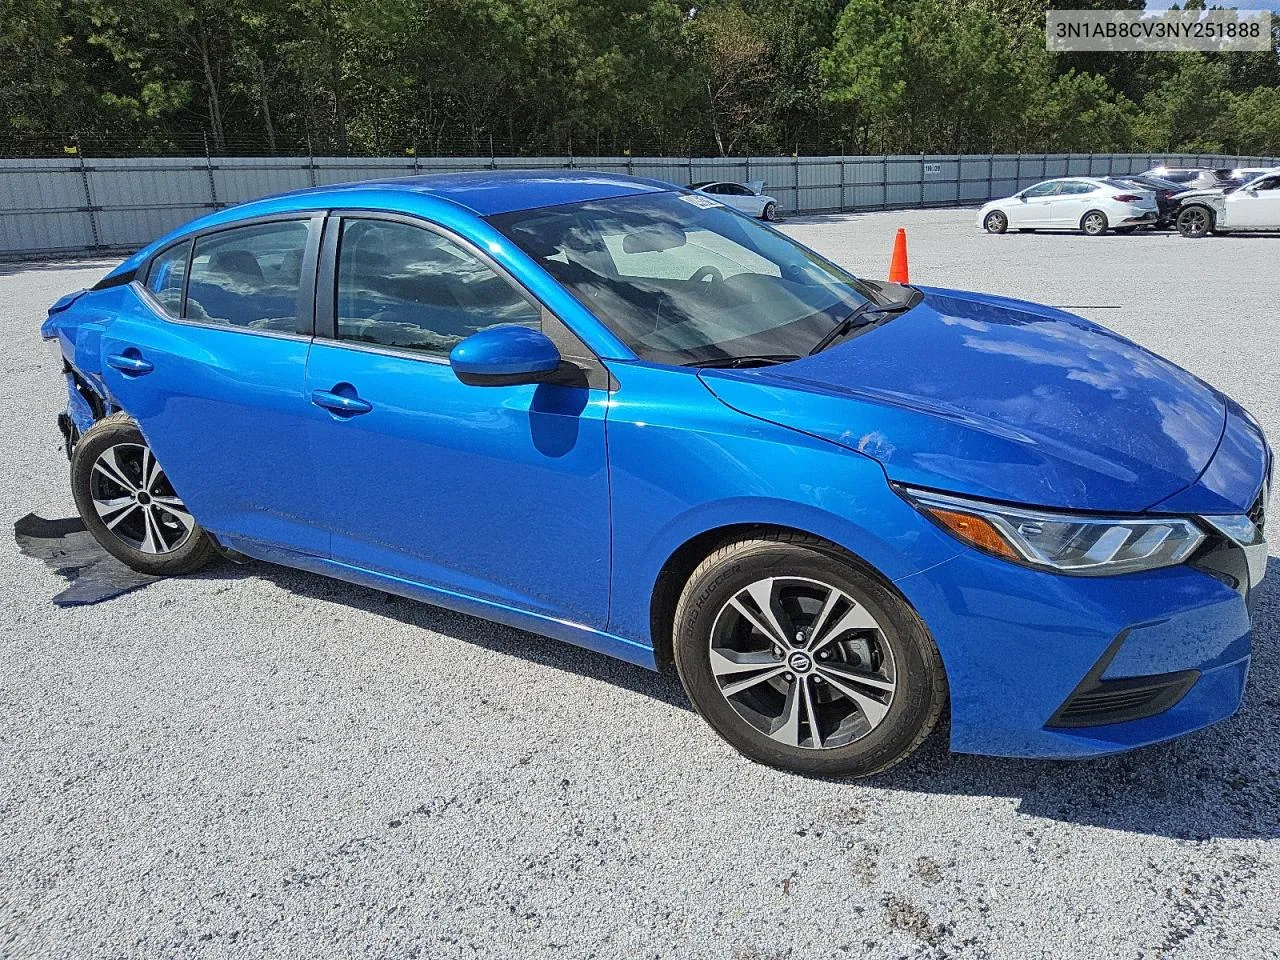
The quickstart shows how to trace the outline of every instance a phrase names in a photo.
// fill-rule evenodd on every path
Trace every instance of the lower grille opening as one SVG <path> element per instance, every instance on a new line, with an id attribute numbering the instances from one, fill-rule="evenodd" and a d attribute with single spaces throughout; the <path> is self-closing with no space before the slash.
<path id="1" fill-rule="evenodd" d="M 1149 717 L 1171 708 L 1186 694 L 1200 676 L 1199 671 L 1190 670 L 1175 673 L 1110 680 L 1087 679 L 1062 705 L 1046 725 L 1050 727 L 1083 727 L 1104 725 Z"/>

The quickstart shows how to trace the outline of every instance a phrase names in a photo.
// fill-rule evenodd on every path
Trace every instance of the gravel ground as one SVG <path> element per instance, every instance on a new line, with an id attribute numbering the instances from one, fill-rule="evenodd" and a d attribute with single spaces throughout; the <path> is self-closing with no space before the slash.
<path id="1" fill-rule="evenodd" d="M 5 589 L 0 600 L 0 957 L 471 957 L 662 958 L 991 957 L 1280 957 L 1280 654 L 1274 581 L 1264 588 L 1246 706 L 1231 722 L 1171 744 L 1089 762 L 1029 762 L 949 755 L 937 736 L 910 763 L 873 782 L 845 784 L 803 779 L 752 765 L 728 750 L 691 712 L 676 681 L 534 636 L 285 568 L 224 566 L 83 609 L 52 608 L 60 580 L 11 545 L 0 552 Z M 796 219 L 784 228 L 863 274 L 883 274 L 895 226 L 909 228 L 914 281 L 997 292 L 1072 307 L 1159 351 L 1236 396 L 1280 437 L 1280 398 L 1275 379 L 1278 238 L 983 236 L 973 228 L 973 212 L 950 210 Z M 0 266 L 4 425 L 0 498 L 7 522 L 33 510 L 53 518 L 73 514 L 54 417 L 63 386 L 35 331 L 48 302 L 101 276 L 108 262 Z"/>

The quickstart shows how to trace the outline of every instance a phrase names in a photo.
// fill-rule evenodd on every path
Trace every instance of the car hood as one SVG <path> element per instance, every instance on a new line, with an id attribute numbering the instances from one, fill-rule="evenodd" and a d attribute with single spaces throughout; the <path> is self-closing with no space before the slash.
<path id="1" fill-rule="evenodd" d="M 1186 371 L 1106 329 L 1064 311 L 1016 300 L 930 288 L 921 304 L 815 356 L 772 367 L 702 370 L 703 383 L 724 403 L 744 413 L 835 442 L 880 461 L 891 480 L 987 498 L 1068 509 L 1137 512 L 1193 485 L 1213 457 L 1224 431 L 1227 403 L 1222 395 Z"/>

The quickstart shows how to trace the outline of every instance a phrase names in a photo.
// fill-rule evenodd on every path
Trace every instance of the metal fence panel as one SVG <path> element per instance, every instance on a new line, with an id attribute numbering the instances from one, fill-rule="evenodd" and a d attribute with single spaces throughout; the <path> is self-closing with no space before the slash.
<path id="1" fill-rule="evenodd" d="M 765 181 L 765 191 L 777 199 L 782 212 L 795 213 L 976 204 L 1017 191 L 1043 179 L 1060 176 L 1116 176 L 1140 172 L 1159 164 L 1220 167 L 1280 165 L 1276 158 L 1194 155 L 1108 154 L 1011 154 L 966 156 L 938 155 L 689 158 L 685 157 L 383 157 L 146 158 L 98 159 L 75 157 L 0 161 L 0 258 L 130 250 L 203 213 L 267 195 L 320 184 L 409 175 L 492 169 L 592 169 L 684 184 L 705 180 Z"/>

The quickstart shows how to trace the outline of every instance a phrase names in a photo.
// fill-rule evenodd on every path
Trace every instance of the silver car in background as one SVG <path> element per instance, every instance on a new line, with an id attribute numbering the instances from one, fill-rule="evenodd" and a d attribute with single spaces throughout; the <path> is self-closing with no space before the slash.
<path id="1" fill-rule="evenodd" d="M 1153 226 L 1159 221 L 1155 192 L 1127 181 L 1087 177 L 1066 177 L 1044 181 L 1008 197 L 988 202 L 979 211 L 978 226 L 990 233 L 1003 233 L 1007 230 L 1078 230 L 1089 236 L 1097 236 L 1112 230 L 1118 233 L 1129 233 L 1141 226 Z"/>
<path id="2" fill-rule="evenodd" d="M 753 181 L 746 184 L 729 181 L 714 181 L 690 184 L 690 189 L 713 197 L 720 203 L 762 220 L 773 221 L 777 220 L 777 202 L 774 197 L 763 194 L 764 181 Z"/>

